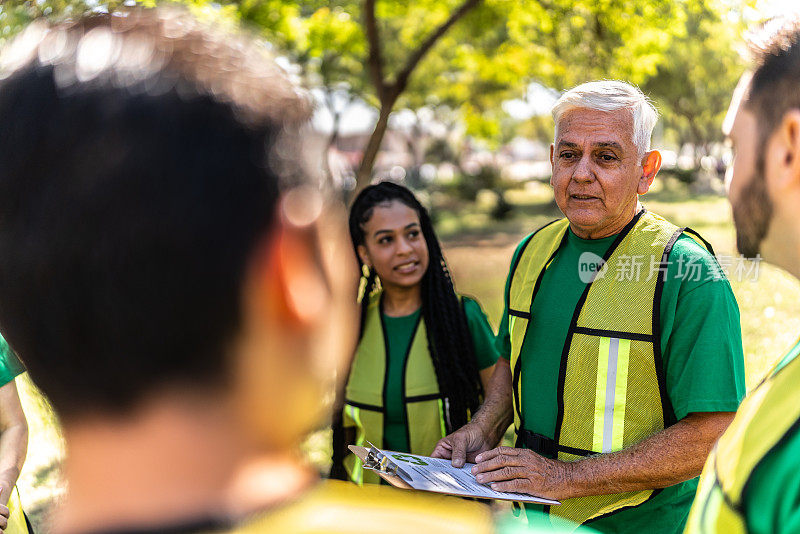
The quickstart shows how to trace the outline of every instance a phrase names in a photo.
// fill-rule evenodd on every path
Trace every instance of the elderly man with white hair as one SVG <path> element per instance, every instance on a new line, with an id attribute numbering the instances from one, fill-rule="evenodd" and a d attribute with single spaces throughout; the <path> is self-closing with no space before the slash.
<path id="1" fill-rule="evenodd" d="M 478 480 L 499 490 L 521 492 L 562 500 L 561 506 L 529 508 L 529 517 L 585 523 L 602 532 L 682 532 L 703 464 L 712 446 L 730 422 L 744 393 L 744 368 L 738 307 L 730 286 L 715 259 L 710 245 L 691 229 L 679 227 L 646 210 L 638 200 L 650 187 L 661 165 L 661 154 L 648 146 L 658 115 L 646 96 L 634 86 L 616 80 L 585 83 L 565 93 L 554 106 L 555 138 L 551 153 L 554 198 L 565 217 L 546 225 L 525 238 L 514 253 L 506 286 L 505 308 L 497 341 L 501 355 L 483 406 L 470 423 L 438 442 L 434 456 L 450 458 L 457 467 L 470 460 Z M 516 432 L 516 447 L 497 447 L 513 418 Z"/>

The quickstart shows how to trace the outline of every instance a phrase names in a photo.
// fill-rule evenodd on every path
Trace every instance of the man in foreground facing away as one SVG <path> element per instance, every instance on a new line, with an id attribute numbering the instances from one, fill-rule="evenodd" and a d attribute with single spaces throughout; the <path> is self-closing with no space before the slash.
<path id="1" fill-rule="evenodd" d="M 303 437 L 327 411 L 321 399 L 351 346 L 356 315 L 346 302 L 354 292 L 329 260 L 344 256 L 343 220 L 323 222 L 323 201 L 306 185 L 297 134 L 312 110 L 308 99 L 254 42 L 205 28 L 183 12 L 132 10 L 116 15 L 100 15 L 53 27 L 35 22 L 3 52 L 0 67 L 0 329 L 61 416 L 67 451 L 64 473 L 69 490 L 54 518 L 54 533 L 202 532 L 226 530 L 255 513 L 254 530 L 266 532 L 342 531 L 355 532 L 487 532 L 490 518 L 478 504 L 419 496 L 385 488 L 368 491 L 338 483 L 325 484 L 293 454 Z"/>
<path id="2" fill-rule="evenodd" d="M 800 205 L 800 20 L 784 21 L 777 32 L 753 43 L 754 68 L 742 78 L 733 99 L 724 128 L 734 144 L 735 159 L 727 178 L 728 192 L 733 211 L 739 252 L 751 259 L 759 255 L 800 279 L 800 222 L 797 216 Z M 798 343 L 772 367 L 765 380 L 747 396 L 730 427 L 719 440 L 706 463 L 687 527 L 687 533 L 800 533 L 800 363 Z"/>

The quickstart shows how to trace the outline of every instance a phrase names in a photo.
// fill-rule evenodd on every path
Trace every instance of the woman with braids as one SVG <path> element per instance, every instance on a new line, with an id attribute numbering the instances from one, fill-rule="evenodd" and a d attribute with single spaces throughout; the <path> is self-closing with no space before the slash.
<path id="1" fill-rule="evenodd" d="M 349 230 L 362 273 L 360 339 L 343 396 L 334 418 L 333 477 L 350 479 L 359 484 L 380 481 L 374 473 L 362 469 L 360 460 L 346 450 L 346 444 L 363 445 L 368 441 L 383 449 L 429 455 L 439 439 L 465 424 L 478 408 L 497 359 L 492 331 L 477 301 L 456 294 L 428 213 L 408 189 L 389 181 L 367 187 L 357 196 L 350 211 Z"/>

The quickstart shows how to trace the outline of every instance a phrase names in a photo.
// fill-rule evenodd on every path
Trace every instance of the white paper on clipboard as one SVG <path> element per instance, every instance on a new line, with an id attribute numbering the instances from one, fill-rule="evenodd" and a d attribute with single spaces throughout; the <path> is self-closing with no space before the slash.
<path id="1" fill-rule="evenodd" d="M 559 501 L 551 500 L 520 493 L 504 492 L 496 491 L 485 485 L 478 483 L 471 471 L 475 464 L 467 463 L 461 468 L 456 468 L 451 465 L 451 461 L 442 459 L 387 450 L 377 449 L 384 455 L 401 468 L 402 478 L 413 489 L 468 497 L 507 500 L 548 505 L 559 505 Z"/>

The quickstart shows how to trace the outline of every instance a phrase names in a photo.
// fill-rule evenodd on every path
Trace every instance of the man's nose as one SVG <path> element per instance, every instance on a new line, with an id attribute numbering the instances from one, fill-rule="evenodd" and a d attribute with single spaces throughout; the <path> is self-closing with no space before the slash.
<path id="1" fill-rule="evenodd" d="M 594 178 L 594 174 L 590 155 L 584 153 L 573 168 L 572 180 L 579 182 L 591 182 Z"/>

